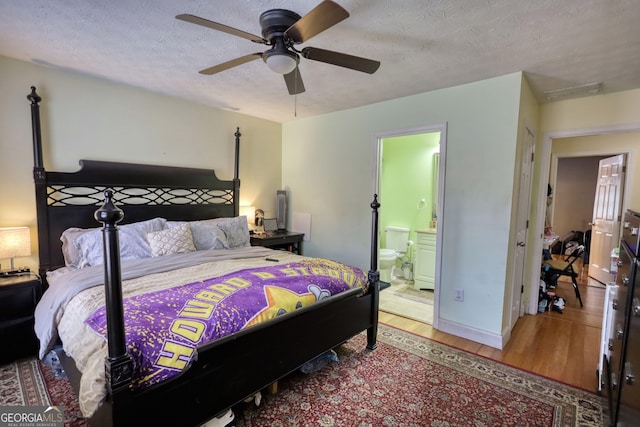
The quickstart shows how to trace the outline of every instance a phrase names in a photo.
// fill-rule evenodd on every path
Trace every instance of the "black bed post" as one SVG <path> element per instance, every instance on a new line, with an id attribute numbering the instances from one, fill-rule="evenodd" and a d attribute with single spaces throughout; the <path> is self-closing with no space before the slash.
<path id="1" fill-rule="evenodd" d="M 39 274 L 46 280 L 46 271 L 50 268 L 49 245 L 49 241 L 44 237 L 49 235 L 46 231 L 47 225 L 47 208 L 46 179 L 43 158 L 41 136 L 41 127 L 39 109 L 39 103 L 42 99 L 36 92 L 36 87 L 31 85 L 31 92 L 27 95 L 27 99 L 31 102 L 31 110 L 32 132 L 34 163 L 33 174 L 35 185 L 35 191 L 37 215 L 37 221 L 39 248 Z"/>
<path id="2" fill-rule="evenodd" d="M 378 210 L 380 206 L 377 194 L 374 194 L 373 200 L 370 205 L 372 209 L 371 254 L 370 265 L 370 269 L 368 273 L 368 278 L 370 290 L 372 297 L 372 326 L 367 329 L 367 348 L 373 350 L 377 347 L 376 340 L 377 340 L 379 296 L 380 286 L 379 280 L 380 276 L 378 269 L 378 259 L 377 255 L 378 249 Z"/>
<path id="3" fill-rule="evenodd" d="M 110 394 L 117 390 L 128 386 L 132 378 L 133 360 L 127 352 L 125 335 L 121 279 L 121 271 L 118 232 L 117 225 L 124 217 L 123 211 L 114 205 L 112 199 L 114 193 L 110 190 L 104 190 L 105 200 L 103 206 L 97 210 L 94 215 L 95 219 L 103 224 L 103 250 L 104 264 L 107 325 L 108 355 L 105 361 L 105 371 L 107 387 Z"/>
<path id="4" fill-rule="evenodd" d="M 235 137 L 235 152 L 234 175 L 234 216 L 239 216 L 240 194 L 239 166 L 240 146 L 240 140 L 241 134 L 238 126 L 236 132 L 234 133 Z"/>

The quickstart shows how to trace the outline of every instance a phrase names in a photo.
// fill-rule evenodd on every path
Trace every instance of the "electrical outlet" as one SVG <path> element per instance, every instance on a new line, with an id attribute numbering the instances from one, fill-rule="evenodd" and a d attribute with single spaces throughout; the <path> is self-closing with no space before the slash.
<path id="1" fill-rule="evenodd" d="M 464 298 L 464 290 L 461 288 L 455 288 L 454 300 L 457 301 L 462 302 Z"/>

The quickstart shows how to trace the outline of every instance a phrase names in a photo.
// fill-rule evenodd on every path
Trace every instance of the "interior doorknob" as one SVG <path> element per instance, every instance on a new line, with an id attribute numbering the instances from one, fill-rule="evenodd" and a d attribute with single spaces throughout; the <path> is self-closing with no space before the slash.
<path id="1" fill-rule="evenodd" d="M 525 245 L 525 243 L 523 242 L 517 242 L 517 246 L 524 247 Z"/>

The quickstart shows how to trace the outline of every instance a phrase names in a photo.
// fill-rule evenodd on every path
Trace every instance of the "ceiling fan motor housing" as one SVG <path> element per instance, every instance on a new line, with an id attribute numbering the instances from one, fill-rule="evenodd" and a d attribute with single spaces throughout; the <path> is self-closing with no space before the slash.
<path id="1" fill-rule="evenodd" d="M 259 20 L 262 30 L 262 36 L 271 44 L 274 37 L 283 37 L 286 30 L 302 18 L 300 15 L 291 11 L 283 9 L 272 9 L 264 12 L 260 15 Z"/>

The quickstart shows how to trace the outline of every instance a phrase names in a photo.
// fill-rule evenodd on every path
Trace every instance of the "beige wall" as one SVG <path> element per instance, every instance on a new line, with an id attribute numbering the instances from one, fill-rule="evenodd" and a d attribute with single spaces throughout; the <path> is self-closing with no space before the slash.
<path id="1" fill-rule="evenodd" d="M 520 89 L 520 99 L 518 115 L 517 147 L 514 159 L 513 190 L 511 197 L 512 209 L 509 223 L 510 227 L 509 241 L 515 243 L 517 238 L 517 225 L 519 194 L 521 185 L 523 146 L 529 131 L 537 137 L 539 126 L 539 105 L 526 78 L 522 78 Z M 519 316 L 519 307 L 515 307 L 510 313 L 514 292 L 520 292 L 520 284 L 524 286 L 524 291 L 521 295 L 521 303 L 526 307 L 529 303 L 530 288 L 534 285 L 537 289 L 538 283 L 532 283 L 526 278 L 531 276 L 531 271 L 532 266 L 530 261 L 525 260 L 522 282 L 519 284 L 520 278 L 515 277 L 515 245 L 511 245 L 507 248 L 508 254 L 506 266 L 507 271 L 503 304 L 504 310 L 502 314 L 502 333 L 505 337 L 509 335 L 511 324 L 511 316 Z M 529 208 L 529 219 L 533 210 L 532 202 Z M 534 162 L 532 174 L 535 175 L 536 166 Z"/>
<path id="2" fill-rule="evenodd" d="M 106 160 L 184 166 L 215 169 L 218 177 L 224 179 L 233 179 L 234 133 L 239 126 L 242 134 L 240 170 L 241 188 L 241 202 L 274 211 L 275 207 L 275 193 L 281 182 L 281 124 L 209 107 L 64 70 L 39 66 L 0 56 L 0 177 L 0 226 L 28 225 L 31 229 L 33 253 L 36 253 L 36 219 L 32 173 L 33 161 L 30 108 L 26 96 L 34 84 L 43 98 L 41 107 L 44 160 L 46 170 L 76 171 L 80 159 Z M 38 268 L 36 255 L 16 260 L 17 264 Z"/>
<path id="3" fill-rule="evenodd" d="M 542 152 L 543 145 L 552 143 L 551 138 L 555 141 L 564 140 L 569 137 L 578 137 L 571 142 L 563 143 L 559 146 L 553 144 L 554 156 L 561 157 L 601 155 L 615 154 L 619 152 L 629 152 L 628 160 L 627 199 L 629 208 L 640 204 L 640 178 L 640 168 L 637 164 L 640 135 L 640 89 L 542 104 L 540 108 L 540 132 L 537 148 L 538 152 Z M 546 193 L 546 185 L 541 189 L 537 189 L 543 162 L 550 161 L 541 157 L 537 160 L 534 194 L 536 201 L 540 190 Z M 533 222 L 537 222 L 537 216 L 533 216 Z"/>
<path id="4" fill-rule="evenodd" d="M 585 231 L 590 228 L 589 224 L 592 220 L 593 207 L 594 203 L 596 186 L 598 177 L 599 161 L 602 157 L 594 156 L 588 157 L 571 157 L 559 159 L 557 176 L 553 190 L 553 217 L 552 221 L 553 231 L 561 237 L 572 231 Z"/>
<path id="5" fill-rule="evenodd" d="M 538 238 L 540 249 L 543 229 L 548 176 L 551 162 L 552 141 L 563 140 L 569 137 L 584 137 L 581 142 L 577 140 L 570 144 L 561 144 L 568 152 L 556 155 L 569 157 L 614 154 L 623 149 L 629 151 L 628 164 L 630 171 L 627 177 L 627 199 L 631 204 L 638 200 L 638 173 L 636 164 L 637 150 L 633 145 L 637 143 L 640 126 L 640 89 L 542 104 L 540 108 L 540 129 L 536 146 L 536 159 L 534 173 L 532 196 L 532 210 L 530 221 L 534 226 L 530 227 L 529 240 L 533 242 Z M 532 252 L 527 259 L 530 282 L 534 283 L 538 280 L 540 255 Z M 616 146 L 619 137 L 625 140 Z"/>
<path id="6" fill-rule="evenodd" d="M 578 155 L 582 156 L 627 154 L 627 175 L 625 181 L 625 199 L 623 203 L 623 209 L 629 208 L 640 211 L 640 159 L 640 131 L 632 132 L 618 132 L 587 136 L 555 139 L 552 146 L 552 155 L 559 157 L 572 157 Z M 639 130 L 640 128 L 640 93 L 639 91 L 637 111 L 639 111 L 637 121 Z"/>
<path id="7" fill-rule="evenodd" d="M 586 130 L 597 128 L 621 126 L 633 124 L 640 125 L 640 89 L 628 91 L 555 102 L 543 104 L 540 111 L 541 132 L 546 133 L 581 129 Z"/>

